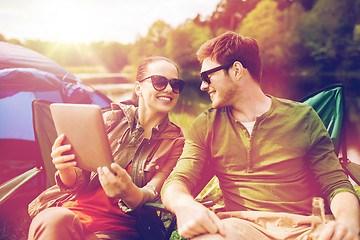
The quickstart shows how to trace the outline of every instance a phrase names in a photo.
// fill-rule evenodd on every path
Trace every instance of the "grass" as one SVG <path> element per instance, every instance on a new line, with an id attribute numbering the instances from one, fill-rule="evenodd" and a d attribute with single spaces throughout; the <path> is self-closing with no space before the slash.
<path id="1" fill-rule="evenodd" d="M 28 229 L 31 220 L 27 213 L 27 205 L 30 200 L 26 200 L 22 198 L 15 199 L 10 199 L 4 203 L 0 207 L 0 240 L 27 240 Z"/>

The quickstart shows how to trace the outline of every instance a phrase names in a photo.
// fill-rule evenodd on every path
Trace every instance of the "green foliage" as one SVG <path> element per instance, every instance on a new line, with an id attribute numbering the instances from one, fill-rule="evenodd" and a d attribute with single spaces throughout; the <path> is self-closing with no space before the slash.
<path id="1" fill-rule="evenodd" d="M 0 41 L 6 42 L 6 39 L 3 34 L 0 34 Z"/>
<path id="2" fill-rule="evenodd" d="M 161 20 L 157 20 L 159 21 L 154 22 L 150 28 L 146 37 L 150 40 L 151 40 L 156 50 L 157 49 L 162 49 L 165 47 L 167 40 L 168 33 L 171 31 L 171 26 L 165 22 Z"/>
<path id="3" fill-rule="evenodd" d="M 234 31 L 247 15 L 249 13 L 250 13 L 261 0 L 221 0 L 217 6 L 215 10 L 209 20 L 205 21 L 205 25 L 210 26 L 211 30 L 214 35 L 218 32 L 219 29 L 226 29 Z"/>
<path id="4" fill-rule="evenodd" d="M 297 59 L 297 53 L 295 50 L 300 42 L 297 27 L 300 17 L 304 11 L 300 4 L 294 3 L 288 8 L 282 11 L 278 7 L 278 3 L 274 0 L 264 0 L 257 4 L 254 10 L 247 15 L 237 30 L 241 34 L 247 36 L 254 37 L 259 43 L 262 60 L 265 68 L 279 68 L 284 67 L 289 70 L 289 69 Z"/>
<path id="5" fill-rule="evenodd" d="M 128 60 L 127 57 L 130 50 L 128 46 L 115 42 L 111 42 L 102 47 L 101 50 L 98 55 L 103 65 L 107 66 L 108 70 L 111 72 L 116 72 L 122 69 L 128 64 Z"/>
<path id="6" fill-rule="evenodd" d="M 171 240 L 186 240 L 186 239 L 180 236 L 177 230 L 176 230 L 174 231 L 173 231 L 171 236 L 170 239 Z"/>
<path id="7" fill-rule="evenodd" d="M 344 69 L 345 70 L 354 67 L 358 69 L 359 68 L 352 65 L 358 65 L 358 61 L 360 57 L 359 44 L 355 44 L 353 37 L 356 20 L 356 8 L 355 1 L 351 0 L 345 0 L 341 1 L 333 0 L 318 0 L 312 9 L 304 15 L 301 22 L 300 29 L 303 44 L 305 49 L 309 50 L 309 58 L 314 60 L 316 64 L 320 65 L 323 71 L 333 71 Z M 345 66 L 341 64 L 346 63 Z"/>
<path id="8" fill-rule="evenodd" d="M 198 66 L 198 62 L 196 58 L 196 52 L 203 43 L 210 38 L 210 29 L 206 27 L 200 27 L 192 23 L 190 23 L 179 27 L 169 32 L 167 45 L 166 46 L 166 51 L 171 58 L 178 63 L 181 67 L 189 69 L 193 68 L 194 66 Z"/>
<path id="9" fill-rule="evenodd" d="M 160 20 L 153 23 L 149 29 L 147 35 L 144 37 L 139 37 L 136 41 L 131 48 L 129 55 L 129 62 L 134 65 L 138 65 L 139 62 L 142 58 L 150 56 L 161 56 L 170 57 L 166 53 L 165 48 L 167 41 L 168 34 L 171 29 L 170 25 Z"/>
<path id="10" fill-rule="evenodd" d="M 204 18 L 199 15 L 193 20 L 189 19 L 182 24 L 174 28 L 162 20 L 158 20 L 151 25 L 146 36 L 139 36 L 134 43 L 126 45 L 114 42 L 98 42 L 89 44 L 62 42 L 49 42 L 38 40 L 28 40 L 23 43 L 16 39 L 7 40 L 4 36 L 0 34 L 0 41 L 6 41 L 25 46 L 49 57 L 64 66 L 101 66 L 112 72 L 119 72 L 126 66 L 131 65 L 136 66 L 143 57 L 156 55 L 160 55 L 171 58 L 179 64 L 185 77 L 191 79 L 194 71 L 199 71 L 199 66 L 195 53 L 203 42 L 228 30 L 233 30 L 242 34 L 256 38 L 259 43 L 264 67 L 264 72 L 278 70 L 292 72 L 306 68 L 311 70 L 330 71 L 359 71 L 360 52 L 359 27 L 355 25 L 360 23 L 360 2 L 351 0 L 220 0 L 211 17 Z"/>

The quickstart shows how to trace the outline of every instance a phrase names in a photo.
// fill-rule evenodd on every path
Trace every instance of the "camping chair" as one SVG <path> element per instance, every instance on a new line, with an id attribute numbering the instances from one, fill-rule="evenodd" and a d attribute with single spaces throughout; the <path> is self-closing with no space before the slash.
<path id="1" fill-rule="evenodd" d="M 33 102 L 33 109 L 35 136 L 40 146 L 41 154 L 43 159 L 43 163 L 46 175 L 46 186 L 48 187 L 55 184 L 54 177 L 56 170 L 52 162 L 50 154 L 52 145 L 57 136 L 57 135 L 50 111 L 50 104 L 53 102 L 35 99 Z M 169 239 L 175 226 L 174 216 L 167 211 L 165 211 L 163 206 L 158 203 L 148 203 L 133 213 L 137 220 L 140 231 L 144 240 L 158 240 Z M 107 108 L 103 108 L 103 112 L 109 109 Z"/>
<path id="2" fill-rule="evenodd" d="M 38 174 L 41 172 L 41 168 L 37 167 L 35 167 L 25 172 L 20 175 L 13 178 L 0 185 L 0 205 L 6 201 L 8 199 L 20 188 L 30 180 L 34 178 Z"/>
<path id="3" fill-rule="evenodd" d="M 304 98 L 300 101 L 311 105 L 318 114 L 322 120 L 334 144 L 335 152 L 339 157 L 340 151 L 342 156 L 338 158 L 345 172 L 356 184 L 360 185 L 360 165 L 357 164 L 350 161 L 347 156 L 346 131 L 345 127 L 346 113 L 344 87 L 342 84 L 334 84 L 313 93 Z"/>

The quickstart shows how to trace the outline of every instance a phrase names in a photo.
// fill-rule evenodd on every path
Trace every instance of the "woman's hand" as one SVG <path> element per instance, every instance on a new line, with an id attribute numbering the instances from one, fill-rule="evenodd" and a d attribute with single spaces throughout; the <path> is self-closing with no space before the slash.
<path id="1" fill-rule="evenodd" d="M 99 175 L 99 179 L 102 186 L 108 197 L 117 198 L 121 199 L 128 194 L 128 192 L 133 186 L 134 185 L 129 175 L 126 171 L 126 170 L 121 167 L 117 164 L 112 162 L 111 167 L 114 171 L 112 172 L 106 167 L 98 167 L 97 171 Z"/>
<path id="2" fill-rule="evenodd" d="M 62 145 L 63 140 L 65 139 L 65 135 L 63 134 L 56 138 L 52 147 L 51 158 L 52 156 L 52 161 L 56 169 L 59 171 L 60 177 L 62 181 L 66 186 L 71 187 L 75 182 L 76 178 L 76 174 L 74 170 L 75 165 L 76 167 L 75 155 L 73 154 L 66 154 L 64 153 L 72 148 L 73 147 L 69 144 L 65 145 Z"/>
<path id="3" fill-rule="evenodd" d="M 106 167 L 98 167 L 97 171 L 99 175 L 99 180 L 107 196 L 114 198 L 121 199 L 130 207 L 133 208 L 137 206 L 141 202 L 142 198 L 142 193 L 140 189 L 133 183 L 131 178 L 129 174 L 121 167 L 115 163 L 111 163 L 111 168 L 115 171 L 116 175 L 112 172 Z"/>

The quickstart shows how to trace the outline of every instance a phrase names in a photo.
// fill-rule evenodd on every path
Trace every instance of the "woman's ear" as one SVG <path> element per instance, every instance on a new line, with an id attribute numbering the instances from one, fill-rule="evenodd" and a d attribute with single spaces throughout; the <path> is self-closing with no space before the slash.
<path id="1" fill-rule="evenodd" d="M 138 97 L 142 96 L 141 89 L 141 85 L 139 81 L 136 81 L 135 84 L 135 92 Z"/>

